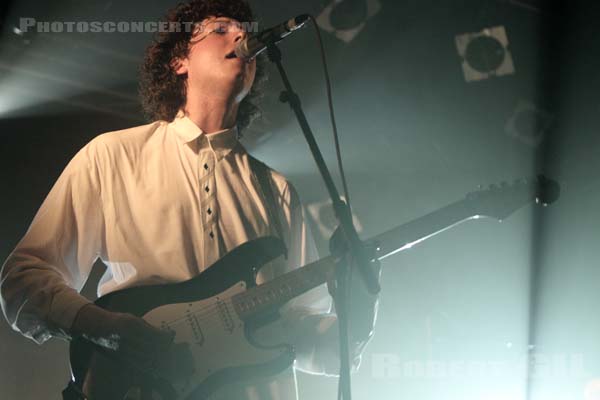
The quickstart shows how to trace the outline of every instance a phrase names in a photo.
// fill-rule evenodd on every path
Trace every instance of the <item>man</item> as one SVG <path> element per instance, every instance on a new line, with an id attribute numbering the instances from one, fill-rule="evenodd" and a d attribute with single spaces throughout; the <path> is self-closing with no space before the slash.
<path id="1" fill-rule="evenodd" d="M 246 1 L 193 0 L 170 11 L 167 21 L 195 23 L 192 32 L 162 32 L 147 51 L 143 69 L 141 94 L 145 108 L 155 123 L 100 135 L 89 143 L 71 160 L 37 213 L 28 231 L 2 267 L 0 292 L 4 314 L 13 328 L 40 344 L 53 337 L 66 339 L 80 335 L 139 365 L 149 365 L 171 348 L 172 337 L 133 315 L 102 310 L 78 294 L 98 256 L 108 267 L 98 287 L 99 295 L 134 286 L 185 281 L 201 273 L 229 251 L 249 240 L 268 235 L 281 237 L 288 248 L 288 257 L 264 268 L 256 279 L 265 281 L 315 259 L 314 247 L 296 191 L 283 176 L 267 168 L 268 191 L 258 170 L 265 167 L 248 155 L 238 140 L 238 129 L 247 126 L 255 113 L 252 88 L 257 72 L 256 61 L 247 62 L 231 56 L 236 45 L 247 35 L 240 22 L 253 20 Z M 331 301 L 324 286 L 287 303 L 272 331 L 289 340 L 297 349 L 296 367 L 314 373 L 337 374 L 337 328 L 335 315 L 330 313 Z M 295 399 L 295 377 L 291 368 L 265 383 L 227 388 L 214 395 L 218 399 Z M 83 388 L 91 399 L 121 399 L 128 390 L 106 377 L 114 367 L 96 359 Z M 363 294 L 361 301 L 369 304 L 353 322 L 352 339 L 355 357 L 371 333 L 376 299 Z"/>

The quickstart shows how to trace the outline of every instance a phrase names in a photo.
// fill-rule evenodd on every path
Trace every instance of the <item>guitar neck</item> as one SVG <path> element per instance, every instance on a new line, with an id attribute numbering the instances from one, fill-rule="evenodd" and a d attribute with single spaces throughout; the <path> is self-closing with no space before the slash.
<path id="1" fill-rule="evenodd" d="M 497 201 L 500 212 L 496 213 L 487 213 L 485 208 L 480 205 L 486 199 L 469 197 L 446 206 L 436 211 L 375 236 L 365 241 L 368 247 L 376 249 L 374 256 L 377 260 L 382 260 L 401 251 L 408 249 L 429 238 L 468 220 L 480 218 L 490 218 L 498 220 L 531 201 L 535 197 L 527 185 L 520 190 L 503 197 L 501 195 Z M 335 262 L 334 257 L 330 256 L 280 276 L 264 284 L 252 288 L 234 297 L 234 307 L 241 318 L 246 318 L 277 307 L 311 289 L 318 286 L 334 276 Z"/>
<path id="2" fill-rule="evenodd" d="M 264 312 L 275 309 L 296 297 L 326 282 L 333 276 L 335 268 L 335 261 L 332 255 L 319 260 L 285 274 L 277 277 L 265 283 L 250 289 L 233 297 L 233 304 L 236 311 L 240 318 L 245 319 Z"/>
<path id="3" fill-rule="evenodd" d="M 378 260 L 382 260 L 398 252 L 408 249 L 421 242 L 429 238 L 468 220 L 483 217 L 473 211 L 468 202 L 463 200 L 456 202 L 397 227 L 375 236 L 365 242 L 374 244 L 377 249 L 375 256 Z"/>

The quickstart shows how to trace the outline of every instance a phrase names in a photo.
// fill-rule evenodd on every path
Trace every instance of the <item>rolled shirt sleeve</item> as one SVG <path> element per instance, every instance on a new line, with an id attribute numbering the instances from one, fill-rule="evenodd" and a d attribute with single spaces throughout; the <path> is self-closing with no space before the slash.
<path id="1" fill-rule="evenodd" d="M 36 214 L 27 232 L 5 262 L 0 273 L 0 299 L 3 312 L 13 329 L 40 344 L 53 336 L 68 337 L 68 332 L 77 313 L 89 301 L 78 293 L 88 276 L 92 266 L 100 252 L 104 226 L 103 222 L 98 170 L 94 155 L 94 142 L 92 141 L 76 154 L 62 173 Z"/>

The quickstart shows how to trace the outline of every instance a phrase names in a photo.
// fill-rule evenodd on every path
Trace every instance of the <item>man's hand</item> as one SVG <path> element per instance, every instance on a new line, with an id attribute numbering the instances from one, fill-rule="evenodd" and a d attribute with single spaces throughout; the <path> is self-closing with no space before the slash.
<path id="1" fill-rule="evenodd" d="M 97 357 L 93 358 L 84 383 L 84 392 L 91 398 L 105 399 L 122 398 L 125 392 L 140 385 L 140 376 L 143 380 L 150 378 L 147 382 L 156 390 L 165 390 L 165 396 L 169 397 L 172 389 L 163 385 L 164 381 L 151 379 L 157 376 L 171 382 L 191 376 L 194 368 L 193 358 L 187 343 L 173 343 L 174 334 L 155 328 L 142 319 L 131 314 L 110 312 L 90 303 L 82 308 L 78 313 L 72 326 L 70 334 L 74 336 L 81 336 L 102 347 L 114 355 L 115 360 L 105 357 Z M 152 386 L 159 382 L 161 386 Z"/>
<path id="2" fill-rule="evenodd" d="M 145 370 L 156 370 L 159 366 L 159 362 L 164 359 L 169 359 L 169 353 L 173 344 L 174 334 L 155 328 L 142 319 L 131 314 L 111 312 L 103 309 L 93 304 L 88 304 L 79 311 L 73 324 L 71 331 L 72 336 L 81 336 L 108 350 L 114 351 L 117 358 L 121 358 Z"/>
<path id="3" fill-rule="evenodd" d="M 368 341 L 372 335 L 376 319 L 378 306 L 379 295 L 370 293 L 367 289 L 361 275 L 356 266 L 353 265 L 350 278 L 348 283 L 350 291 L 345 294 L 351 298 L 345 300 L 350 311 L 348 318 L 349 332 L 351 341 L 356 343 Z M 337 282 L 333 278 L 327 282 L 328 290 L 336 303 L 338 299 L 337 295 Z M 381 265 L 377 262 L 372 262 L 367 266 L 372 269 L 379 282 L 381 278 Z M 341 265 L 342 269 L 348 266 Z M 339 306 L 334 303 L 337 310 Z"/>

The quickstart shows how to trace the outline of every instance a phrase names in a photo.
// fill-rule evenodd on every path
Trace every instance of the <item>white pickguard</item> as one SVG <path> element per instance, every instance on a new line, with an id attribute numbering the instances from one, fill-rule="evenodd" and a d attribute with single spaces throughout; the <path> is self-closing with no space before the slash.
<path id="1" fill-rule="evenodd" d="M 188 343 L 194 363 L 195 372 L 187 379 L 171 382 L 178 395 L 177 400 L 183 400 L 215 373 L 225 368 L 257 365 L 273 360 L 288 350 L 282 347 L 272 348 L 258 348 L 249 343 L 245 335 L 244 322 L 239 318 L 232 305 L 231 297 L 246 290 L 245 284 L 240 282 L 216 296 L 195 302 L 163 305 L 148 312 L 142 317 L 150 324 L 161 329 L 175 332 L 175 343 Z"/>

